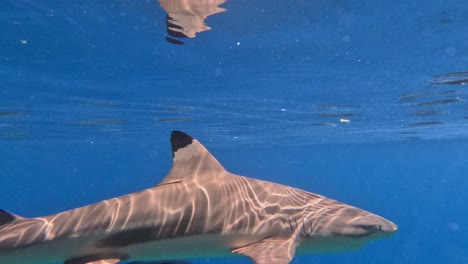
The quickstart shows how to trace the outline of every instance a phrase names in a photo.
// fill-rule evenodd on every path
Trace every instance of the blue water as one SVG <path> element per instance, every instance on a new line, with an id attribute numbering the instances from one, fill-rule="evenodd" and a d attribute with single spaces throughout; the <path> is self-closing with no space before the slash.
<path id="1" fill-rule="evenodd" d="M 228 11 L 209 17 L 206 22 L 212 28 L 178 46 L 166 41 L 166 14 L 155 1 L 51 1 L 2 0 L 0 12 L 0 208 L 28 217 L 49 214 L 150 187 L 162 179 L 171 167 L 169 136 L 172 129 L 186 131 L 204 143 L 227 169 L 235 173 L 294 186 L 352 204 L 390 219 L 400 227 L 398 233 L 391 238 L 371 243 L 360 251 L 326 255 L 295 256 L 293 263 L 468 263 L 467 213 L 468 157 L 468 85 L 461 82 L 454 84 L 430 84 L 435 81 L 461 80 L 465 77 L 435 75 L 468 71 L 468 4 L 463 0 L 425 1 L 302 1 L 262 1 L 230 0 L 222 6 Z M 249 263 L 248 258 L 200 260 L 194 263 Z"/>

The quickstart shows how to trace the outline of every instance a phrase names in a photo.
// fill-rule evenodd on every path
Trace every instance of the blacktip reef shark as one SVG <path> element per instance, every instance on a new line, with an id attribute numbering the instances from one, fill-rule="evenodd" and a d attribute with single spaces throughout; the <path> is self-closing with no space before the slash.
<path id="1" fill-rule="evenodd" d="M 199 141 L 180 131 L 173 131 L 171 136 L 173 166 L 168 175 L 158 184 L 152 188 L 49 216 L 33 218 L 23 218 L 3 210 L 0 211 L 0 263 L 19 264 L 53 263 L 76 264 L 98 264 L 137 263 L 144 261 L 177 260 L 191 258 L 227 257 L 245 255 L 256 264 L 285 264 L 290 262 L 296 253 L 303 253 L 347 251 L 360 248 L 368 241 L 389 236 L 397 230 L 397 226 L 384 218 L 349 205 L 313 193 L 271 182 L 235 175 L 225 170 L 222 166 Z"/>

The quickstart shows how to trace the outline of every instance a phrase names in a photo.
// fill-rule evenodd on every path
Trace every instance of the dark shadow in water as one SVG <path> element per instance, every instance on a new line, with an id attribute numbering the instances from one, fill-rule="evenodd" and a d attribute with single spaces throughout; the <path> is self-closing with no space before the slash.
<path id="1" fill-rule="evenodd" d="M 428 93 L 418 92 L 415 92 L 411 93 L 404 93 L 400 95 L 399 103 L 406 103 L 415 101 L 421 97 L 428 95 L 426 94 Z"/>
<path id="2" fill-rule="evenodd" d="M 116 119 L 99 119 L 95 120 L 82 120 L 73 124 L 80 125 L 111 125 L 124 123 L 124 120 Z"/>
<path id="3" fill-rule="evenodd" d="M 175 117 L 173 118 L 167 118 L 155 120 L 154 123 L 166 123 L 173 122 L 186 121 L 190 121 L 194 119 L 191 117 Z"/>
<path id="4" fill-rule="evenodd" d="M 421 122 L 411 123 L 407 125 L 410 127 L 419 127 L 424 126 L 439 125 L 444 124 L 444 122 L 438 121 L 424 121 L 426 122 Z"/>
<path id="5" fill-rule="evenodd" d="M 424 97 L 431 97 L 443 95 L 455 95 L 461 92 L 459 91 L 461 90 L 447 90 L 437 91 L 431 90 L 433 91 L 417 92 L 403 93 L 400 95 L 399 102 L 402 103 L 409 103 L 414 102 Z"/>
<path id="6" fill-rule="evenodd" d="M 410 136 L 408 137 L 404 137 L 403 140 L 410 141 L 420 140 L 423 138 L 416 136 Z"/>
<path id="7" fill-rule="evenodd" d="M 457 97 L 457 98 L 446 99 L 430 101 L 426 102 L 423 102 L 416 105 L 416 106 L 423 107 L 439 105 L 455 103 L 463 101 L 462 100 L 462 99 Z"/>
<path id="8" fill-rule="evenodd" d="M 443 114 L 445 112 L 439 111 L 441 110 L 429 109 L 420 109 L 415 111 L 409 114 L 412 116 L 423 117 L 425 117 L 434 116 Z"/>
<path id="9" fill-rule="evenodd" d="M 468 78 L 462 78 L 464 79 L 446 80 L 433 80 L 429 82 L 434 85 L 463 85 L 468 84 Z"/>
<path id="10" fill-rule="evenodd" d="M 335 113 L 329 112 L 327 113 L 321 113 L 317 114 L 318 117 L 329 118 L 336 118 L 343 117 L 341 118 L 352 117 L 361 116 L 361 114 L 359 113 Z"/>
<path id="11" fill-rule="evenodd" d="M 310 125 L 314 126 L 323 127 L 337 127 L 337 124 L 333 123 L 313 123 Z"/>
<path id="12" fill-rule="evenodd" d="M 340 123 L 346 123 L 350 122 L 345 118 L 355 117 L 359 117 L 362 115 L 360 111 L 360 106 L 344 105 L 318 105 L 314 107 L 314 111 L 319 112 L 314 115 L 320 118 L 329 118 L 333 119 L 340 118 Z M 328 127 L 330 123 L 326 122 L 324 123 L 317 123 L 313 125 L 323 124 Z M 335 125 L 337 124 L 332 124 Z"/>
<path id="13" fill-rule="evenodd" d="M 398 133 L 401 133 L 399 134 L 406 135 L 416 135 L 420 133 L 416 131 L 402 131 Z"/>
<path id="14" fill-rule="evenodd" d="M 0 139 L 4 138 L 8 139 L 15 138 L 22 138 L 29 137 L 30 135 L 29 131 L 19 128 L 14 128 L 5 130 L 0 129 Z"/>
<path id="15" fill-rule="evenodd" d="M 446 95 L 456 94 L 459 93 L 459 90 L 443 90 L 445 91 L 440 91 L 439 94 Z"/>
<path id="16" fill-rule="evenodd" d="M 402 136 L 401 139 L 401 140 L 410 141 L 418 140 L 422 139 L 419 132 L 415 131 L 402 131 L 398 133 Z"/>
<path id="17" fill-rule="evenodd" d="M 459 76 L 458 77 L 462 76 L 460 77 L 468 77 L 468 72 L 453 72 L 444 74 L 436 75 L 432 76 L 435 78 L 442 78 L 455 77 Z"/>
<path id="18" fill-rule="evenodd" d="M 160 5 L 167 13 L 166 21 L 167 27 L 167 32 L 169 36 L 165 37 L 167 41 L 174 44 L 184 44 L 184 42 L 175 38 L 195 38 L 196 34 L 205 31 L 212 29 L 205 24 L 205 19 L 209 16 L 226 11 L 227 10 L 218 6 L 223 4 L 228 0 L 160 0 Z"/>
<path id="19" fill-rule="evenodd" d="M 430 81 L 431 85 L 464 85 L 468 84 L 468 72 L 452 72 L 450 73 L 442 74 L 438 75 L 434 75 L 432 80 L 428 80 Z"/>
<path id="20" fill-rule="evenodd" d="M 435 85 L 460 85 L 458 87 L 443 89 L 438 88 L 428 89 L 420 87 L 420 89 L 401 93 L 398 99 L 404 110 L 405 118 L 405 125 L 406 129 L 400 133 L 402 139 L 411 140 L 423 138 L 421 133 L 426 132 L 423 130 L 430 130 L 440 125 L 449 124 L 454 117 L 458 118 L 461 116 L 466 118 L 464 113 L 459 113 L 466 104 L 464 98 L 466 91 L 462 85 L 468 83 L 468 72 L 451 72 L 443 74 L 430 76 L 430 86 Z M 415 131 L 417 128 L 418 132 Z"/>
<path id="21" fill-rule="evenodd" d="M 15 111 L 0 111 L 0 117 L 15 116 L 27 115 L 26 114 L 25 112 Z"/>

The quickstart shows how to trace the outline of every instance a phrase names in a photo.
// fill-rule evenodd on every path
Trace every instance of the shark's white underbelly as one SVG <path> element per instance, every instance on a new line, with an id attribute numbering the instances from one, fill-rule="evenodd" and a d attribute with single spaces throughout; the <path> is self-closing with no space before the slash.
<path id="1" fill-rule="evenodd" d="M 218 257 L 225 257 L 240 256 L 231 252 L 233 249 L 252 244 L 264 238 L 248 235 L 213 235 L 209 234 L 207 235 L 198 235 L 180 238 L 168 239 L 138 244 L 123 248 L 126 252 L 131 260 L 146 260 L 169 259 L 201 258 Z"/>
<path id="2" fill-rule="evenodd" d="M 241 256 L 230 252 L 234 249 L 254 243 L 262 239 L 264 237 L 248 235 L 230 235 L 207 234 L 203 235 L 197 235 L 168 239 L 149 241 L 151 242 L 137 243 L 123 247 L 96 247 L 96 242 L 103 238 L 102 236 L 87 237 L 57 240 L 38 244 L 3 253 L 0 251 L 0 263 L 17 264 L 33 264 L 60 263 L 68 259 L 100 255 L 120 257 L 121 256 L 126 256 L 125 261 L 131 261 L 138 260 L 142 261 L 170 259 L 201 258 L 226 257 Z"/>

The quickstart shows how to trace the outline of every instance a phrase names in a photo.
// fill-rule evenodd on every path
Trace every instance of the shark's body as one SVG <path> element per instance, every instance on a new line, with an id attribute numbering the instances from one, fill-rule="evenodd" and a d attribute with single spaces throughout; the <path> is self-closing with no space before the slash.
<path id="1" fill-rule="evenodd" d="M 362 210 L 319 195 L 275 183 L 240 176 L 227 172 L 215 158 L 196 140 L 181 132 L 173 131 L 171 138 L 174 161 L 173 168 L 163 181 L 154 187 L 146 190 L 49 216 L 34 218 L 22 218 L 0 209 L 0 263 L 19 264 L 49 263 L 62 262 L 66 264 L 112 264 L 121 262 L 208 257 L 220 257 L 242 255 L 248 256 L 257 264 L 287 264 L 292 259 L 298 246 L 300 253 L 350 250 L 363 246 L 365 242 L 389 235 L 397 230 L 396 226 L 386 219 Z"/>

